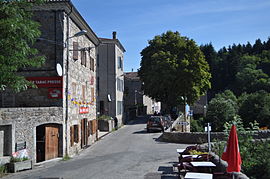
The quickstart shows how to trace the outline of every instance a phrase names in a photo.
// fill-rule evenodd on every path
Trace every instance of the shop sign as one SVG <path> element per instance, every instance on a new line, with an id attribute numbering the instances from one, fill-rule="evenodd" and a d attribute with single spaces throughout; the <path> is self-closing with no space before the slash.
<path id="1" fill-rule="evenodd" d="M 84 114 L 89 113 L 89 107 L 79 107 L 79 114 Z"/>
<path id="2" fill-rule="evenodd" d="M 62 88 L 48 88 L 48 98 L 51 99 L 62 99 L 63 97 Z"/>
<path id="3" fill-rule="evenodd" d="M 57 77 L 30 77 L 26 78 L 27 80 L 32 82 L 39 88 L 56 87 L 63 87 L 63 81 L 61 76 Z"/>

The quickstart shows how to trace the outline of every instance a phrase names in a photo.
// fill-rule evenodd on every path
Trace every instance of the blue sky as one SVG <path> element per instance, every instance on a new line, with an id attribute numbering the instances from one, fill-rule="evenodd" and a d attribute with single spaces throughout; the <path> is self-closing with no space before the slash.
<path id="1" fill-rule="evenodd" d="M 259 37 L 262 41 L 266 41 L 270 35 L 270 0 L 72 0 L 74 5 L 84 18 L 98 37 L 108 38 L 112 38 L 112 31 L 117 31 L 117 37 L 125 48 L 126 52 L 124 58 L 124 71 L 127 72 L 132 70 L 136 71 L 140 66 L 140 62 L 141 58 L 140 51 L 148 45 L 148 40 L 152 40 L 155 35 L 159 35 L 169 30 L 174 31 L 178 31 L 182 36 L 186 36 L 196 41 L 197 45 L 212 43 L 217 51 L 224 46 L 227 47 L 233 44 L 243 44 L 249 41 L 252 45 Z"/>

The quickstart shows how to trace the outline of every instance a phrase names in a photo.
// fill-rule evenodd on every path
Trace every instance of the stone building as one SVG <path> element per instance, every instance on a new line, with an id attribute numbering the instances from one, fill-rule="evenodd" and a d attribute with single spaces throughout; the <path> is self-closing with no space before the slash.
<path id="1" fill-rule="evenodd" d="M 139 77 L 137 72 L 128 72 L 124 74 L 125 91 L 124 100 L 124 110 L 127 115 L 127 118 L 130 119 L 140 115 L 145 115 L 154 114 L 154 112 L 155 112 L 159 113 L 161 109 L 161 103 L 155 101 L 149 97 L 145 95 L 144 94 L 142 88 L 142 82 Z"/>
<path id="2" fill-rule="evenodd" d="M 20 71 L 28 80 L 35 83 L 37 87 L 16 94 L 11 91 L 5 91 L 0 94 L 0 143 L 4 143 L 0 150 L 0 155 L 8 156 L 17 151 L 26 148 L 30 157 L 34 163 L 67 155 L 71 156 L 77 153 L 85 147 L 92 144 L 97 138 L 96 105 L 96 49 L 100 41 L 96 35 L 80 14 L 69 0 L 63 0 L 53 1 L 48 1 L 41 6 L 34 7 L 34 20 L 41 24 L 40 29 L 42 33 L 35 46 L 39 50 L 41 54 L 46 56 L 46 63 L 40 68 L 28 68 Z"/>
<path id="3" fill-rule="evenodd" d="M 123 96 L 124 88 L 123 65 L 124 55 L 125 49 L 117 38 L 116 36 L 116 32 L 113 32 L 113 38 L 111 39 L 104 38 L 100 38 L 101 43 L 98 48 L 98 97 L 99 95 L 98 102 L 99 115 L 105 115 L 110 116 L 114 118 L 116 116 L 118 120 L 118 125 L 122 125 L 123 115 Z"/>

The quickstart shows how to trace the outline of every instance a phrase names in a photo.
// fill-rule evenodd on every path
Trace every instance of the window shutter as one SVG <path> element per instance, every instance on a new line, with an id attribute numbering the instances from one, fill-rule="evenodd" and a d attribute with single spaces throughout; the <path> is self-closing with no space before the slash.
<path id="1" fill-rule="evenodd" d="M 91 123 L 92 122 L 88 121 L 88 137 L 89 137 L 91 133 L 92 135 L 91 130 Z"/>
<path id="2" fill-rule="evenodd" d="M 70 126 L 70 145 L 73 146 L 74 144 L 74 127 L 72 126 Z"/>
<path id="3" fill-rule="evenodd" d="M 86 89 L 85 85 L 82 85 L 82 100 L 85 101 L 85 89 Z"/>
<path id="4" fill-rule="evenodd" d="M 79 134 L 78 125 L 74 125 L 74 142 L 78 143 L 79 141 Z"/>
<path id="5" fill-rule="evenodd" d="M 91 88 L 91 101 L 94 102 L 94 97 L 95 99 L 94 94 L 94 88 Z"/>
<path id="6" fill-rule="evenodd" d="M 73 42 L 73 60 L 78 60 L 78 42 Z"/>

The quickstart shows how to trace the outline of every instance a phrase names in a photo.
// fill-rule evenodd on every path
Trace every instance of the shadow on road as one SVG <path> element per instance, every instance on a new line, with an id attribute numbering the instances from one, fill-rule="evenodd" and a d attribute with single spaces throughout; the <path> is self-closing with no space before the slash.
<path id="1" fill-rule="evenodd" d="M 177 172 L 174 172 L 173 167 L 167 166 L 161 166 L 158 168 L 158 172 L 154 172 L 148 173 L 144 176 L 144 179 L 179 179 L 179 176 Z"/>

